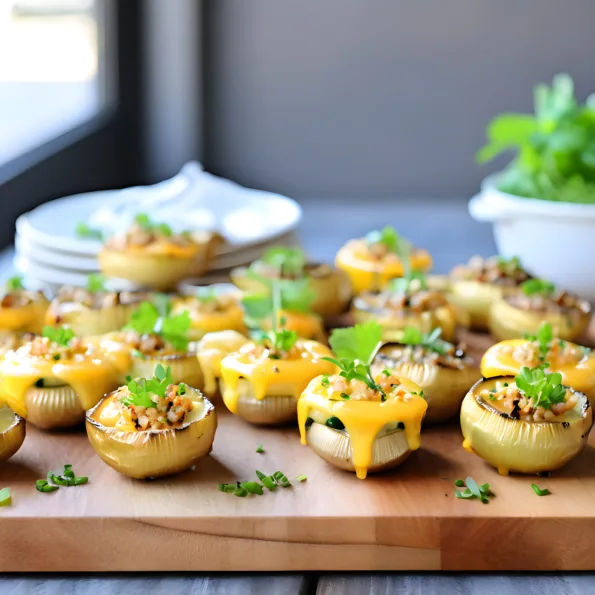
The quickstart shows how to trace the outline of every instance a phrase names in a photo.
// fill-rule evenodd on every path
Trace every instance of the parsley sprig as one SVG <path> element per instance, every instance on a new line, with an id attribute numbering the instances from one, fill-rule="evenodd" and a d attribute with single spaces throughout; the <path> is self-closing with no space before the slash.
<path id="1" fill-rule="evenodd" d="M 340 370 L 339 375 L 345 378 L 347 382 L 354 380 L 362 381 L 371 389 L 380 393 L 384 402 L 386 394 L 374 379 L 371 370 L 371 364 L 382 343 L 382 327 L 377 321 L 372 320 L 362 324 L 358 324 L 353 327 L 332 330 L 329 341 L 330 345 L 337 358 L 326 357 L 321 358 L 336 365 Z"/>
<path id="2" fill-rule="evenodd" d="M 164 368 L 161 364 L 158 364 L 155 369 L 153 377 L 147 379 L 143 378 L 134 379 L 129 376 L 127 379 L 127 387 L 130 394 L 122 398 L 121 401 L 125 406 L 141 406 L 147 408 L 151 408 L 155 406 L 154 395 L 160 398 L 164 398 L 167 387 L 173 383 L 170 366 Z"/>
<path id="3" fill-rule="evenodd" d="M 97 293 L 106 291 L 106 285 L 105 287 L 106 280 L 105 276 L 97 273 L 93 273 L 88 276 L 87 281 L 87 290 L 91 293 Z"/>
<path id="4" fill-rule="evenodd" d="M 73 330 L 67 327 L 58 327 L 44 326 L 42 330 L 42 336 L 49 339 L 51 342 L 55 343 L 60 346 L 68 347 L 71 341 L 75 336 L 75 334 Z"/>
<path id="5" fill-rule="evenodd" d="M 188 333 L 191 321 L 188 311 L 184 311 L 176 315 L 172 315 L 172 305 L 169 297 L 159 293 L 154 298 L 154 302 L 142 302 L 133 314 L 129 323 L 122 330 L 132 330 L 142 335 L 149 334 L 157 334 L 179 351 L 185 351 L 188 346 Z"/>
<path id="6" fill-rule="evenodd" d="M 400 258 L 404 250 L 409 251 L 410 246 L 408 242 L 398 234 L 394 227 L 390 226 L 386 226 L 382 229 L 369 232 L 366 236 L 367 245 L 382 244 L 386 247 L 388 251 L 397 254 Z"/>
<path id="7" fill-rule="evenodd" d="M 430 333 L 424 333 L 416 327 L 407 326 L 404 330 L 401 338 L 400 343 L 413 346 L 419 345 L 429 350 L 437 353 L 443 355 L 449 351 L 452 347 L 450 343 L 441 339 L 442 329 L 439 327 L 435 329 Z"/>
<path id="8" fill-rule="evenodd" d="M 242 299 L 242 304 L 249 321 L 258 321 L 271 316 L 274 309 L 299 312 L 309 312 L 316 295 L 310 284 L 309 278 L 295 280 L 281 279 L 267 280 L 267 285 L 271 291 L 263 294 L 246 294 Z M 275 291 L 279 294 L 278 303 L 273 303 Z"/>
<path id="9" fill-rule="evenodd" d="M 533 399 L 533 408 L 542 407 L 545 409 L 549 409 L 555 404 L 563 402 L 566 394 L 566 389 L 562 384 L 562 375 L 558 372 L 546 374 L 547 363 L 531 370 L 527 367 L 523 366 L 519 375 L 514 378 L 517 386 L 525 396 Z"/>
<path id="10" fill-rule="evenodd" d="M 6 292 L 10 293 L 11 292 L 15 292 L 24 290 L 23 277 L 21 276 L 13 276 L 7 280 L 5 286 Z"/>
<path id="11" fill-rule="evenodd" d="M 102 240 L 103 236 L 102 232 L 98 229 L 91 228 L 84 222 L 81 221 L 76 224 L 75 231 L 76 235 L 83 238 Z"/>
<path id="12" fill-rule="evenodd" d="M 541 279 L 530 279 L 523 282 L 520 287 L 524 294 L 528 296 L 537 295 L 541 295 L 547 297 L 549 297 L 553 295 L 555 291 L 555 285 L 548 281 Z"/>

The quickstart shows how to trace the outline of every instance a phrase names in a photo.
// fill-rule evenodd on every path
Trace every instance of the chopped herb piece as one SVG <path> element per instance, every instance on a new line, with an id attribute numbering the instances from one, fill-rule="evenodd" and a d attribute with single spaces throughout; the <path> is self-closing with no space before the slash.
<path id="1" fill-rule="evenodd" d="M 76 225 L 75 230 L 76 235 L 80 237 L 99 240 L 103 240 L 103 235 L 100 230 L 89 227 L 86 223 L 82 222 L 78 222 Z"/>
<path id="2" fill-rule="evenodd" d="M 536 484 L 531 484 L 531 486 L 536 495 L 540 496 L 544 496 L 549 495 L 552 493 L 546 488 L 542 489 Z"/>
<path id="3" fill-rule="evenodd" d="M 248 481 L 240 484 L 240 487 L 250 494 L 263 495 L 263 490 L 262 486 L 258 482 L 252 481 Z"/>
<path id="4" fill-rule="evenodd" d="M 321 385 L 326 388 L 327 388 L 330 386 L 329 375 L 327 374 L 328 375 L 323 375 L 321 379 Z"/>
<path id="5" fill-rule="evenodd" d="M 147 359 L 147 357 L 144 353 L 137 349 L 132 349 L 131 352 L 132 355 L 140 359 Z"/>
<path id="6" fill-rule="evenodd" d="M 56 343 L 57 345 L 67 347 L 72 339 L 74 338 L 75 334 L 70 328 L 64 327 L 59 327 L 55 328 L 50 326 L 44 326 L 42 330 L 42 336 L 48 338 L 52 342 Z"/>
<path id="7" fill-rule="evenodd" d="M 264 448 L 263 448 L 262 444 L 258 444 L 256 448 L 256 453 L 257 453 L 261 454 L 265 452 Z"/>
<path id="8" fill-rule="evenodd" d="M 292 484 L 290 482 L 286 476 L 280 471 L 275 471 L 277 472 L 273 473 L 273 477 L 276 482 L 279 486 L 284 488 L 291 487 Z"/>
<path id="9" fill-rule="evenodd" d="M 23 276 L 13 276 L 7 280 L 5 285 L 5 289 L 8 293 L 20 291 L 24 290 L 23 280 Z"/>
<path id="10" fill-rule="evenodd" d="M 263 262 L 276 268 L 282 277 L 298 277 L 303 271 L 306 259 L 305 254 L 301 249 L 289 247 L 274 247 L 267 250 L 261 258 Z"/>
<path id="11" fill-rule="evenodd" d="M 342 399 L 349 400 L 350 398 L 351 397 L 347 394 L 343 392 L 340 395 Z"/>
<path id="12" fill-rule="evenodd" d="M 454 485 L 457 487 L 466 487 L 465 491 L 455 490 L 455 496 L 460 499 L 477 499 L 485 504 L 489 504 L 489 498 L 494 495 L 491 491 L 489 484 L 483 484 L 480 486 L 471 477 L 467 477 L 465 481 L 459 479 L 455 480 Z"/>
<path id="13" fill-rule="evenodd" d="M 7 487 L 8 488 L 4 488 L 0 489 L 0 507 L 4 506 L 8 506 L 12 504 L 11 489 Z"/>
<path id="14" fill-rule="evenodd" d="M 460 479 L 458 479 L 454 481 L 454 485 L 457 487 L 461 487 L 465 486 L 465 484 L 464 480 Z"/>
<path id="15" fill-rule="evenodd" d="M 47 477 L 47 482 L 59 486 L 68 487 L 82 485 L 88 483 L 88 477 L 77 477 L 72 469 L 72 465 L 66 464 L 61 474 L 57 472 L 48 472 Z"/>
<path id="16" fill-rule="evenodd" d="M 222 492 L 229 493 L 233 493 L 236 491 L 237 487 L 235 484 L 231 484 L 222 483 L 218 484 L 218 490 Z"/>
<path id="17" fill-rule="evenodd" d="M 399 253 L 403 251 L 403 245 L 409 246 L 409 243 L 400 236 L 392 226 L 386 226 L 381 230 L 376 230 L 369 232 L 366 236 L 366 240 L 369 245 L 377 244 L 379 243 L 384 245 L 388 251 L 399 255 Z"/>
<path id="18" fill-rule="evenodd" d="M 185 383 L 181 382 L 178 386 L 177 393 L 179 395 L 185 395 L 187 392 L 187 386 Z"/>
<path id="19" fill-rule="evenodd" d="M 60 353 L 56 353 L 52 355 L 53 360 L 57 361 L 60 360 L 61 356 L 61 354 Z"/>
<path id="20" fill-rule="evenodd" d="M 248 491 L 245 489 L 241 487 L 239 487 L 234 491 L 234 495 L 238 497 L 247 497 L 248 495 Z"/>
<path id="21" fill-rule="evenodd" d="M 44 493 L 48 493 L 53 492 L 59 489 L 58 485 L 50 485 L 46 479 L 41 479 L 36 481 L 36 487 L 37 491 Z"/>
<path id="22" fill-rule="evenodd" d="M 174 235 L 170 226 L 164 223 L 156 223 L 151 220 L 150 216 L 146 213 L 138 213 L 135 218 L 135 223 L 142 229 L 149 232 L 156 233 L 169 237 L 169 236 Z"/>
<path id="23" fill-rule="evenodd" d="M 297 481 L 300 482 L 305 482 L 307 480 L 307 476 L 305 475 L 301 475 L 297 477 Z"/>
<path id="24" fill-rule="evenodd" d="M 388 377 L 392 374 L 391 373 L 389 370 L 385 369 L 381 373 L 387 377 Z"/>
<path id="25" fill-rule="evenodd" d="M 342 430 L 346 427 L 344 425 L 339 418 L 335 417 L 330 417 L 325 422 L 327 426 L 333 429 L 338 430 Z"/>
<path id="26" fill-rule="evenodd" d="M 448 342 L 441 339 L 442 328 L 438 327 L 429 333 L 423 333 L 415 327 L 408 326 L 404 330 L 400 342 L 403 344 L 415 346 L 415 345 L 419 345 L 430 350 L 442 355 L 452 348 L 452 345 Z"/>
<path id="27" fill-rule="evenodd" d="M 455 490 L 455 494 L 457 498 L 462 499 L 468 499 L 473 498 L 475 497 L 473 493 L 468 489 L 467 489 L 463 491 Z"/>
<path id="28" fill-rule="evenodd" d="M 269 475 L 266 475 L 258 470 L 256 470 L 256 474 L 258 478 L 267 489 L 271 491 L 276 490 L 277 484 L 273 476 Z"/>

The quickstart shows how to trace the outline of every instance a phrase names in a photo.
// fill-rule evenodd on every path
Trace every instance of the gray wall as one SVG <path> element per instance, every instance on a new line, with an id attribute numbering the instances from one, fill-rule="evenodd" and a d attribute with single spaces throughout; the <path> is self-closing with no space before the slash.
<path id="1" fill-rule="evenodd" d="M 275 190 L 299 197 L 324 196 L 383 197 L 430 196 L 470 196 L 488 170 L 474 165 L 474 152 L 483 142 L 486 121 L 501 110 L 530 110 L 532 85 L 565 70 L 573 75 L 581 96 L 595 88 L 595 0 L 206 0 L 206 165 L 213 171 L 247 185 Z"/>

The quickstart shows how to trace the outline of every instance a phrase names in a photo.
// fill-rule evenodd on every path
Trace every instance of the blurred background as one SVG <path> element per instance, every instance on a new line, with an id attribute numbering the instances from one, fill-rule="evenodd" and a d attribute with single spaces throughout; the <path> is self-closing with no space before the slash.
<path id="1" fill-rule="evenodd" d="M 0 0 L 0 244 L 12 243 L 16 216 L 47 200 L 76 192 L 150 183 L 172 176 L 190 159 L 200 160 L 209 171 L 252 187 L 280 192 L 303 202 L 335 198 L 363 200 L 371 197 L 388 201 L 460 200 L 462 205 L 476 191 L 482 178 L 506 162 L 498 159 L 488 167 L 476 166 L 473 154 L 484 143 L 486 123 L 500 111 L 531 111 L 533 86 L 564 70 L 573 76 L 581 100 L 593 89 L 595 1 L 589 0 L 449 0 L 299 0 Z"/>

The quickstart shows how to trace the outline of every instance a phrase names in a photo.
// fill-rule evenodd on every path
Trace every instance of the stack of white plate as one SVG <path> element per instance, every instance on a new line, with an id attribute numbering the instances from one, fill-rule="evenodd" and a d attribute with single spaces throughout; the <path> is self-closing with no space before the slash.
<path id="1" fill-rule="evenodd" d="M 261 256 L 266 249 L 275 245 L 295 245 L 297 241 L 295 232 L 301 218 L 301 209 L 295 201 L 281 195 L 244 188 L 234 183 L 208 174 L 195 162 L 184 167 L 176 177 L 156 185 L 122 190 L 94 192 L 63 198 L 46 203 L 17 219 L 15 242 L 15 266 L 32 284 L 49 286 L 53 290 L 64 284 L 84 286 L 90 273 L 99 272 L 97 256 L 101 247 L 101 241 L 79 237 L 76 233 L 77 224 L 82 221 L 90 227 L 100 229 L 106 236 L 125 229 L 137 212 L 148 212 L 157 222 L 167 222 L 175 229 L 207 229 L 219 232 L 226 240 L 213 263 L 212 269 L 204 279 L 205 283 L 225 279 L 230 268 L 247 264 Z"/>

